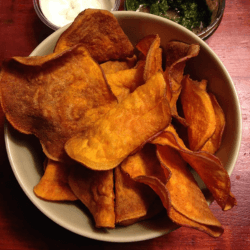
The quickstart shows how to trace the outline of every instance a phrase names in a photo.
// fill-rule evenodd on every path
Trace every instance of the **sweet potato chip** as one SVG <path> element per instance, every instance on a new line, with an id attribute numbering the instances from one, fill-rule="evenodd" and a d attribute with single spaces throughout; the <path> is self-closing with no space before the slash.
<path id="1" fill-rule="evenodd" d="M 166 187 L 169 193 L 172 206 L 168 214 L 171 219 L 176 223 L 183 226 L 195 227 L 196 228 L 210 234 L 215 237 L 217 237 L 222 234 L 223 230 L 221 225 L 210 210 L 206 200 L 204 196 L 187 166 L 187 164 L 176 150 L 168 146 L 157 146 L 157 155 L 162 165 L 167 172 L 167 175 L 170 171 L 171 175 L 168 181 Z M 174 215 L 178 212 L 178 217 Z M 175 210 L 174 212 L 171 210 Z M 196 226 L 193 222 L 195 222 Z"/>
<path id="2" fill-rule="evenodd" d="M 183 142 L 179 137 L 175 130 L 171 125 L 165 131 L 151 142 L 163 146 L 167 145 L 173 148 L 179 152 L 182 157 L 197 173 L 203 181 L 212 194 L 214 198 L 223 210 L 230 204 L 231 208 L 236 204 L 236 199 L 234 202 L 230 190 L 230 179 L 227 172 L 218 158 L 215 156 L 206 152 L 200 151 L 195 152 L 190 150 L 185 146 Z"/>
<path id="3" fill-rule="evenodd" d="M 197 229 L 206 233 L 210 235 L 210 236 L 217 237 L 221 236 L 224 230 L 222 227 L 218 226 L 214 226 L 204 225 L 191 220 L 184 216 L 174 209 L 172 209 L 169 214 L 169 215 L 173 221 L 176 221 L 176 223 L 179 223 L 183 225 L 183 226 L 190 227 Z"/>
<path id="4" fill-rule="evenodd" d="M 114 197 L 115 199 L 114 191 L 113 170 L 105 171 L 93 171 L 84 167 L 80 165 L 75 165 L 71 170 L 69 177 L 69 184 L 71 188 L 74 193 L 89 210 L 93 216 L 97 228 L 105 227 L 110 228 L 114 228 L 115 226 Z"/>
<path id="5" fill-rule="evenodd" d="M 158 159 L 156 153 L 156 149 L 155 145 L 151 144 L 146 144 L 142 149 L 135 154 L 128 157 L 123 161 L 121 165 L 121 169 L 126 173 L 134 180 L 138 182 L 143 183 L 151 187 L 160 198 L 163 204 L 166 209 L 170 209 L 171 204 L 168 191 L 166 188 L 166 183 L 170 177 L 170 173 L 164 172 Z"/>
<path id="6" fill-rule="evenodd" d="M 137 87 L 143 84 L 144 84 L 143 74 L 144 70 L 144 64 L 140 64 L 136 68 L 119 71 L 115 73 L 110 74 L 106 74 L 106 76 L 108 83 L 111 88 L 112 91 L 117 98 L 119 103 L 120 102 L 126 98 L 128 94 L 133 92 Z"/>
<path id="7" fill-rule="evenodd" d="M 220 147 L 223 134 L 225 126 L 226 121 L 225 120 L 225 116 L 223 111 L 215 97 L 212 93 L 209 93 L 210 98 L 215 112 L 216 122 L 216 126 L 215 131 L 212 136 L 205 144 L 202 148 L 201 150 L 204 151 L 214 154 Z"/>
<path id="8" fill-rule="evenodd" d="M 125 59 L 128 57 L 133 56 L 134 52 L 134 48 L 130 41 L 123 31 L 114 15 L 110 12 L 106 10 L 86 9 L 78 15 L 74 21 L 71 25 L 59 38 L 55 47 L 54 51 L 57 52 L 62 51 L 68 48 L 80 43 L 84 45 L 89 51 L 92 57 L 99 63 L 111 60 L 120 60 Z"/>
<path id="9" fill-rule="evenodd" d="M 146 81 L 149 79 L 158 72 L 158 71 L 163 72 L 162 67 L 162 50 L 160 47 L 160 38 L 157 34 L 149 49 L 146 58 L 146 60 L 144 72 L 144 80 Z"/>
<path id="10" fill-rule="evenodd" d="M 166 67 L 164 71 L 164 77 L 167 83 L 170 87 L 172 94 L 172 99 L 170 104 L 172 115 L 180 122 L 187 127 L 187 122 L 183 118 L 179 116 L 176 104 L 180 94 L 182 86 L 181 87 L 181 82 L 183 78 L 184 69 L 186 65 L 186 63 L 189 59 L 197 56 L 200 50 L 200 46 L 195 44 L 190 45 L 185 43 L 176 41 L 173 41 L 168 43 L 164 49 L 166 56 Z"/>
<path id="11" fill-rule="evenodd" d="M 84 46 L 79 45 L 61 53 L 54 53 L 50 55 L 41 57 L 16 57 L 4 62 L 2 71 L 1 86 L 1 101 L 3 109 L 8 120 L 19 132 L 35 134 L 39 139 L 48 158 L 60 161 L 65 161 L 69 159 L 64 150 L 64 145 L 66 141 L 74 135 L 89 128 L 98 119 L 112 107 L 116 105 L 117 100 L 111 91 L 100 67 L 90 56 L 88 52 Z"/>
<path id="12" fill-rule="evenodd" d="M 72 191 L 68 183 L 68 178 L 70 170 L 70 166 L 66 164 L 58 162 L 49 159 L 46 161 L 45 172 L 38 184 L 34 187 L 34 192 L 38 197 L 46 200 L 55 201 L 72 201 L 77 200 L 77 198 Z"/>
<path id="13" fill-rule="evenodd" d="M 148 35 L 144 37 L 137 43 L 135 47 L 146 57 L 150 48 L 152 44 L 155 40 L 155 39 L 160 36 L 156 35 L 152 34 L 153 35 Z"/>
<path id="14" fill-rule="evenodd" d="M 197 151 L 201 149 L 204 145 L 211 137 L 215 131 L 216 125 L 216 118 L 213 106 L 210 98 L 207 92 L 200 88 L 196 81 L 193 81 L 187 74 L 184 78 L 182 82 L 182 90 L 180 98 L 181 98 L 182 107 L 184 114 L 186 120 L 189 125 L 188 129 L 188 133 L 189 147 L 192 151 Z"/>
<path id="15" fill-rule="evenodd" d="M 99 170 L 105 170 L 114 168 L 118 165 L 129 155 L 137 151 L 147 142 L 167 127 L 170 122 L 171 118 L 169 105 L 165 95 L 166 89 L 166 85 L 162 75 L 160 72 L 149 79 L 146 83 L 140 86 L 124 100 L 119 103 L 104 116 L 97 121 L 86 133 L 80 134 L 68 140 L 65 146 L 66 151 L 71 158 L 83 164 L 92 169 Z"/>
<path id="16" fill-rule="evenodd" d="M 132 179 L 128 174 L 123 172 L 119 165 L 115 170 L 115 206 L 116 220 L 116 224 L 122 225 L 126 225 L 132 224 L 139 221 L 147 219 L 153 216 L 163 209 L 162 204 L 155 192 L 149 187 L 142 183 L 137 182 Z"/>
<path id="17" fill-rule="evenodd" d="M 135 66 L 137 59 L 136 55 L 133 56 L 128 58 L 125 59 L 127 60 L 119 61 L 108 61 L 101 64 L 100 65 L 104 72 L 104 74 L 110 74 L 115 73 L 119 71 L 133 68 Z"/>

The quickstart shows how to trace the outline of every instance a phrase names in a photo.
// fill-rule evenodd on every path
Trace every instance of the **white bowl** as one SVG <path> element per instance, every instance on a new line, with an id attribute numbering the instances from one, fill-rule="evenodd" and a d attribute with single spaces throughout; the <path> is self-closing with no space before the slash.
<path id="1" fill-rule="evenodd" d="M 234 85 L 226 69 L 215 53 L 210 49 L 208 45 L 192 32 L 173 22 L 163 18 L 150 14 L 126 11 L 114 12 L 122 28 L 134 44 L 141 38 L 149 34 L 159 34 L 163 47 L 169 40 L 177 40 L 189 43 L 198 43 L 202 47 L 198 56 L 187 63 L 187 68 L 192 77 L 198 80 L 206 78 L 209 82 L 209 89 L 215 94 L 225 113 L 227 122 L 221 148 L 217 155 L 222 161 L 230 176 L 234 168 L 240 147 L 241 139 L 241 116 L 239 102 Z M 127 227 L 121 227 L 110 230 L 98 230 L 94 228 L 92 219 L 89 215 L 88 211 L 77 203 L 55 203 L 42 200 L 36 197 L 33 192 L 33 187 L 37 184 L 41 177 L 42 173 L 42 168 L 43 154 L 38 140 L 33 136 L 21 134 L 13 129 L 8 123 L 5 130 L 5 135 L 6 145 L 10 163 L 17 180 L 22 188 L 29 198 L 45 215 L 58 224 L 67 229 L 77 234 L 90 238 L 104 241 L 117 242 L 130 242 L 151 239 L 165 234 L 171 231 L 164 228 L 167 218 L 156 219 L 138 223 Z M 44 55 L 52 52 L 57 40 L 61 34 L 68 26 L 66 26 L 56 31 L 41 43 L 31 54 L 31 56 L 40 55 Z"/>

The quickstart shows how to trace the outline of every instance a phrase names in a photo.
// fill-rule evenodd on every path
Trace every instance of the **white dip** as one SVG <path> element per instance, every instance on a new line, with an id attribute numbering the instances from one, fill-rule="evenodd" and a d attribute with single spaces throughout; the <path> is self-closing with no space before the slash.
<path id="1" fill-rule="evenodd" d="M 85 9 L 89 8 L 96 9 L 104 9 L 109 10 L 111 11 L 114 5 L 115 1 L 116 0 L 40 0 L 40 7 L 43 13 L 50 22 L 59 27 L 61 27 L 67 24 L 72 22 L 79 13 Z"/>

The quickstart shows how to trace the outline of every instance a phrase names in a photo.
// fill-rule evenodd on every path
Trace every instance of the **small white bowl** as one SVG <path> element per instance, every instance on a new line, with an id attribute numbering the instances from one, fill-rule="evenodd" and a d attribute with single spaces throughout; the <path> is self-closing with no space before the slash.
<path id="1" fill-rule="evenodd" d="M 183 42 L 200 44 L 201 48 L 199 55 L 187 63 L 187 69 L 193 78 L 198 80 L 207 79 L 209 88 L 216 96 L 225 113 L 227 123 L 226 126 L 221 148 L 217 154 L 222 161 L 230 176 L 234 168 L 240 147 L 241 139 L 241 115 L 239 102 L 233 82 L 224 66 L 218 57 L 203 40 L 190 31 L 179 25 L 166 19 L 150 14 L 126 11 L 113 12 L 124 31 L 135 45 L 142 37 L 151 34 L 159 34 L 163 47 L 169 40 L 178 40 Z M 39 181 L 42 175 L 42 170 L 43 154 L 38 140 L 33 136 L 21 134 L 7 124 L 5 131 L 5 135 L 6 145 L 10 163 L 17 180 L 24 191 L 37 208 L 41 210 L 45 215 L 58 224 L 67 229 L 77 234 L 90 238 L 98 240 L 114 242 L 129 242 L 140 241 L 155 238 L 170 232 L 172 230 L 166 230 L 165 225 L 168 221 L 167 217 L 150 220 L 142 222 L 126 227 L 120 227 L 110 230 L 99 230 L 94 228 L 92 219 L 89 215 L 88 211 L 77 203 L 55 203 L 42 200 L 36 197 L 33 192 L 33 188 Z M 44 55 L 51 53 L 59 37 L 68 26 L 66 26 L 56 31 L 41 43 L 31 54 L 31 56 Z"/>
<path id="2" fill-rule="evenodd" d="M 64 26 L 64 20 L 62 24 L 61 22 L 62 20 L 58 14 L 58 20 L 48 16 L 52 14 L 47 12 L 49 10 L 53 10 L 55 13 L 54 17 L 60 11 L 62 12 L 66 10 L 59 10 L 61 9 L 56 7 L 59 5 L 51 7 L 45 12 L 43 12 L 43 6 L 47 7 L 52 1 L 49 4 L 49 0 L 33 0 L 33 2 L 34 8 L 37 14 L 41 21 L 49 27 L 54 30 L 56 30 Z M 111 11 L 117 11 L 119 8 L 120 4 L 120 0 L 104 0 L 102 1 L 103 5 L 103 9 L 104 9 Z M 89 1 L 90 5 L 89 4 L 88 8 L 92 8 L 92 6 L 96 6 Z M 56 4 L 58 4 L 61 2 L 59 1 L 55 1 Z M 46 3 L 46 5 L 43 5 L 43 3 Z M 55 22 L 52 21 L 54 20 Z"/>

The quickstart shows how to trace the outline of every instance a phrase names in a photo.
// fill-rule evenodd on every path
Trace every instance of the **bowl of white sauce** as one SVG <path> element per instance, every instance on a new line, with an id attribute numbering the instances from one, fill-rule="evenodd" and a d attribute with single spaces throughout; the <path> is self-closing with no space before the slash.
<path id="1" fill-rule="evenodd" d="M 120 4 L 120 0 L 90 0 L 92 1 L 86 0 L 33 0 L 34 8 L 41 21 L 49 27 L 54 30 L 56 30 L 72 22 L 80 12 L 87 8 L 98 9 L 103 9 L 111 11 L 118 11 Z"/>

